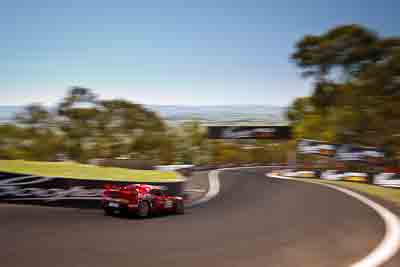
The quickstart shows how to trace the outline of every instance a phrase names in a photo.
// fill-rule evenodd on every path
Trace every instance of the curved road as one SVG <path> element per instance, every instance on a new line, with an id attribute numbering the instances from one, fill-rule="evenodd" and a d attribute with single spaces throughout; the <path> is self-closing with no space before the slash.
<path id="1" fill-rule="evenodd" d="M 384 235 L 384 224 L 374 211 L 355 200 L 339 192 L 316 185 L 269 179 L 264 176 L 268 169 L 256 169 L 224 171 L 220 173 L 221 191 L 219 195 L 206 204 L 190 209 L 182 216 L 164 216 L 141 220 L 107 217 L 99 210 L 84 210 L 64 208 L 40 207 L 4 204 L 0 206 L 0 252 L 1 266 L 66 267 L 107 266 L 230 266 L 305 266 L 309 267 L 318 266 L 347 266 L 365 256 L 377 245 Z M 400 266 L 397 257 L 384 266 Z"/>

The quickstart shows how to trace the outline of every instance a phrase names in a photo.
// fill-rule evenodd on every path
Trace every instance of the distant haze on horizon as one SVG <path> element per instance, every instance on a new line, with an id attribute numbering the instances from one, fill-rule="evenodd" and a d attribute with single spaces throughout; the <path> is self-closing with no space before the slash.
<path id="1" fill-rule="evenodd" d="M 266 105 L 236 105 L 214 106 L 191 106 L 169 105 L 143 105 L 148 109 L 154 111 L 167 121 L 173 123 L 179 123 L 184 121 L 193 120 L 199 121 L 205 123 L 223 122 L 250 123 L 262 123 L 260 124 L 282 123 L 286 123 L 285 114 L 286 108 Z M 6 122 L 12 121 L 16 114 L 22 112 L 25 106 L 10 106 L 0 105 L 0 124 Z M 47 106 L 49 111 L 56 114 L 56 106 Z"/>
<path id="2" fill-rule="evenodd" d="M 392 0 L 374 1 L 353 0 L 321 1 L 305 0 L 295 5 L 292 0 L 270 1 L 250 0 L 246 1 L 210 0 L 198 1 L 156 0 L 147 2 L 127 0 L 112 1 L 94 0 L 47 1 L 43 0 L 29 1 L 16 0 L 0 2 L 0 29 L 2 33 L 2 41 L 0 45 L 0 89 L 1 105 L 25 105 L 31 103 L 42 103 L 48 106 L 55 106 L 65 95 L 68 87 L 77 86 L 90 88 L 102 98 L 109 99 L 122 98 L 146 105 L 169 105 L 204 106 L 241 104 L 287 106 L 296 98 L 310 93 L 310 81 L 300 78 L 299 71 L 289 59 L 296 42 L 306 34 L 319 34 L 341 24 L 361 24 L 385 36 L 400 35 L 399 21 L 400 2 Z"/>

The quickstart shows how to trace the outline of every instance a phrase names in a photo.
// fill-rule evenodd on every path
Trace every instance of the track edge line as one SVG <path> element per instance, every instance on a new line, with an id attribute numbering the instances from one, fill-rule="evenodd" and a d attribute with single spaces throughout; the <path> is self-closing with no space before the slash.
<path id="1" fill-rule="evenodd" d="M 209 201 L 215 197 L 219 194 L 220 188 L 219 173 L 223 171 L 230 170 L 250 169 L 259 168 L 260 168 L 283 167 L 281 166 L 263 166 L 258 166 L 244 167 L 222 168 L 210 171 L 208 174 L 209 182 L 209 187 L 207 193 L 201 198 L 185 206 L 186 208 L 190 208 L 198 206 L 205 203 Z"/>
<path id="2" fill-rule="evenodd" d="M 350 267 L 378 267 L 389 260 L 397 253 L 400 248 L 400 221 L 398 217 L 386 208 L 365 196 L 348 189 L 337 186 L 314 181 L 306 181 L 267 173 L 266 176 L 270 178 L 288 180 L 321 185 L 339 191 L 356 199 L 375 211 L 381 218 L 384 222 L 385 226 L 385 233 L 384 237 L 376 247 L 364 258 L 350 265 Z"/>

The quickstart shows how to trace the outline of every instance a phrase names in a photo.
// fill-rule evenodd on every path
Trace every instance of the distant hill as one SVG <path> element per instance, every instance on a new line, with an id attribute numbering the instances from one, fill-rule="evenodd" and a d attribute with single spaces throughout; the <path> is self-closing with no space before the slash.
<path id="1" fill-rule="evenodd" d="M 6 122 L 12 120 L 15 114 L 21 111 L 24 108 L 21 106 L 0 106 L 0 122 Z"/>
<path id="2" fill-rule="evenodd" d="M 207 106 L 195 106 L 173 105 L 145 105 L 145 107 L 156 112 L 164 119 L 172 123 L 179 123 L 191 120 L 197 120 L 204 123 L 240 123 L 244 122 L 251 123 L 285 123 L 285 107 L 281 107 L 262 105 L 229 105 Z M 21 106 L 0 106 L 0 122 L 6 122 L 12 120 L 12 119 L 16 113 L 22 111 L 23 107 Z"/>
<path id="3" fill-rule="evenodd" d="M 231 105 L 209 106 L 193 106 L 171 105 L 147 105 L 146 107 L 156 112 L 167 121 L 176 122 L 191 120 L 198 120 L 205 123 L 222 122 L 249 122 L 272 123 L 281 123 L 285 122 L 285 116 L 286 108 L 284 107 L 269 106 L 263 105 Z"/>

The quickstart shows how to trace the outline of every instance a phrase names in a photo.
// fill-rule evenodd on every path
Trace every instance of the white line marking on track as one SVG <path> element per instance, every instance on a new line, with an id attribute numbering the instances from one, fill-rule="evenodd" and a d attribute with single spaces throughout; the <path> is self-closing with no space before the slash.
<path id="1" fill-rule="evenodd" d="M 210 171 L 208 175 L 209 183 L 209 188 L 206 194 L 201 198 L 189 204 L 187 207 L 193 207 L 204 203 L 210 200 L 216 196 L 219 192 L 220 188 L 220 184 L 218 175 L 220 171 L 221 170 L 212 170 L 214 171 Z"/>
<path id="2" fill-rule="evenodd" d="M 340 187 L 315 181 L 307 181 L 271 174 L 266 174 L 267 177 L 278 179 L 297 181 L 316 184 L 328 187 L 336 190 L 355 198 L 375 211 L 383 220 L 385 224 L 385 233 L 384 237 L 376 248 L 375 248 L 365 257 L 357 262 L 353 263 L 350 267 L 376 267 L 381 265 L 386 262 L 395 255 L 400 248 L 400 221 L 398 217 L 386 208 L 364 196 L 353 191 Z"/>
<path id="3" fill-rule="evenodd" d="M 219 173 L 226 170 L 233 170 L 248 169 L 261 168 L 282 167 L 280 166 L 254 166 L 250 167 L 241 167 L 227 168 L 223 168 L 215 170 L 210 171 L 208 175 L 209 181 L 209 188 L 207 193 L 201 198 L 191 203 L 186 206 L 188 208 L 194 207 L 209 201 L 210 200 L 218 195 L 220 188 Z"/>

